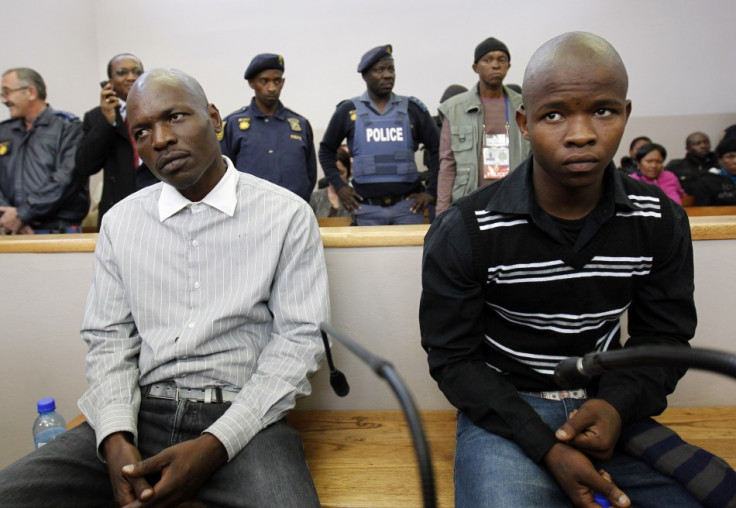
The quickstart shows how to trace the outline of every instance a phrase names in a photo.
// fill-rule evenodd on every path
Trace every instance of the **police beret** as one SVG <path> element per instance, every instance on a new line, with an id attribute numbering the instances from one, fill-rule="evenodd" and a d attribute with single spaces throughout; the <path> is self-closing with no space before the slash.
<path id="1" fill-rule="evenodd" d="M 248 80 L 253 78 L 264 70 L 269 70 L 273 69 L 283 71 L 285 70 L 284 61 L 283 56 L 275 54 L 266 53 L 255 56 L 250 63 L 245 72 L 244 77 Z"/>
<path id="2" fill-rule="evenodd" d="M 500 51 L 506 53 L 506 54 L 510 62 L 510 53 L 507 47 L 504 43 L 499 40 L 492 37 L 490 37 L 480 43 L 476 48 L 474 54 L 474 63 L 477 64 L 480 59 L 486 54 L 492 51 Z"/>
<path id="3" fill-rule="evenodd" d="M 389 44 L 376 47 L 370 50 L 363 55 L 358 66 L 357 71 L 362 74 L 380 60 L 387 57 L 392 57 L 392 46 Z"/>

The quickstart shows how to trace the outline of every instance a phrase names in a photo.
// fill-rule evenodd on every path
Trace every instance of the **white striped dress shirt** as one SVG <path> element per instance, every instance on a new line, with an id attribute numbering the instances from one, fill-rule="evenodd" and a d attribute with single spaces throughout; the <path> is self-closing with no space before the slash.
<path id="1" fill-rule="evenodd" d="M 79 401 L 79 407 L 96 432 L 98 448 L 105 436 L 118 431 L 131 432 L 137 440 L 136 420 L 140 402 L 140 386 L 172 380 L 181 388 L 219 387 L 239 393 L 230 408 L 206 431 L 216 436 L 224 445 L 231 460 L 258 432 L 293 408 L 296 397 L 310 394 L 309 376 L 317 370 L 323 354 L 318 323 L 328 319 L 329 301 L 326 271 L 320 234 L 310 206 L 296 195 L 266 181 L 237 171 L 226 157 L 228 169 L 221 181 L 201 202 L 191 203 L 172 187 L 162 183 L 140 190 L 113 207 L 104 217 L 95 253 L 95 267 L 81 335 L 89 347 L 85 366 L 90 387 Z"/>

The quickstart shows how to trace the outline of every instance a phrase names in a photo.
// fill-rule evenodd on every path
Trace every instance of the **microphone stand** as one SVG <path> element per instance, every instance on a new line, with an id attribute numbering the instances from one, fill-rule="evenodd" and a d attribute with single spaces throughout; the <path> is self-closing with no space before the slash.
<path id="1" fill-rule="evenodd" d="M 411 394 L 391 363 L 376 356 L 350 338 L 336 330 L 329 323 L 321 323 L 320 326 L 325 342 L 327 333 L 334 338 L 362 360 L 380 377 L 386 380 L 396 396 L 401 406 L 411 433 L 414 448 L 419 468 L 422 486 L 422 491 L 425 508 L 436 508 L 436 496 L 433 471 L 429 448 L 420 416 Z"/>
<path id="2" fill-rule="evenodd" d="M 736 355 L 721 351 L 710 349 L 660 345 L 661 346 L 643 346 L 627 348 L 612 351 L 588 353 L 582 357 L 572 357 L 562 361 L 556 366 L 554 375 L 556 383 L 562 388 L 577 388 L 588 382 L 591 377 L 619 367 L 647 365 L 664 365 L 701 369 L 726 375 L 736 379 Z"/>

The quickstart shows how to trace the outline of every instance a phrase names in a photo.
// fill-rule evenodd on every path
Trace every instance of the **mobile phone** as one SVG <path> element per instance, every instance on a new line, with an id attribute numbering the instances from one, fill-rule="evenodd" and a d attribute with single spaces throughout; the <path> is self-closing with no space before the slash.
<path id="1" fill-rule="evenodd" d="M 109 80 L 104 80 L 100 82 L 100 87 L 103 88 L 109 83 Z"/>

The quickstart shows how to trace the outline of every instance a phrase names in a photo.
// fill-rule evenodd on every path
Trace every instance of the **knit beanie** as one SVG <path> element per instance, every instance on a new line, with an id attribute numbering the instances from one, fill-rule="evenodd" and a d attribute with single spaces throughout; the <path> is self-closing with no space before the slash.
<path id="1" fill-rule="evenodd" d="M 491 51 L 501 51 L 505 53 L 508 57 L 510 62 L 510 54 L 508 49 L 506 45 L 502 42 L 492 37 L 490 37 L 483 41 L 476 47 L 475 52 L 474 64 L 477 64 L 480 59 L 486 54 Z"/>

